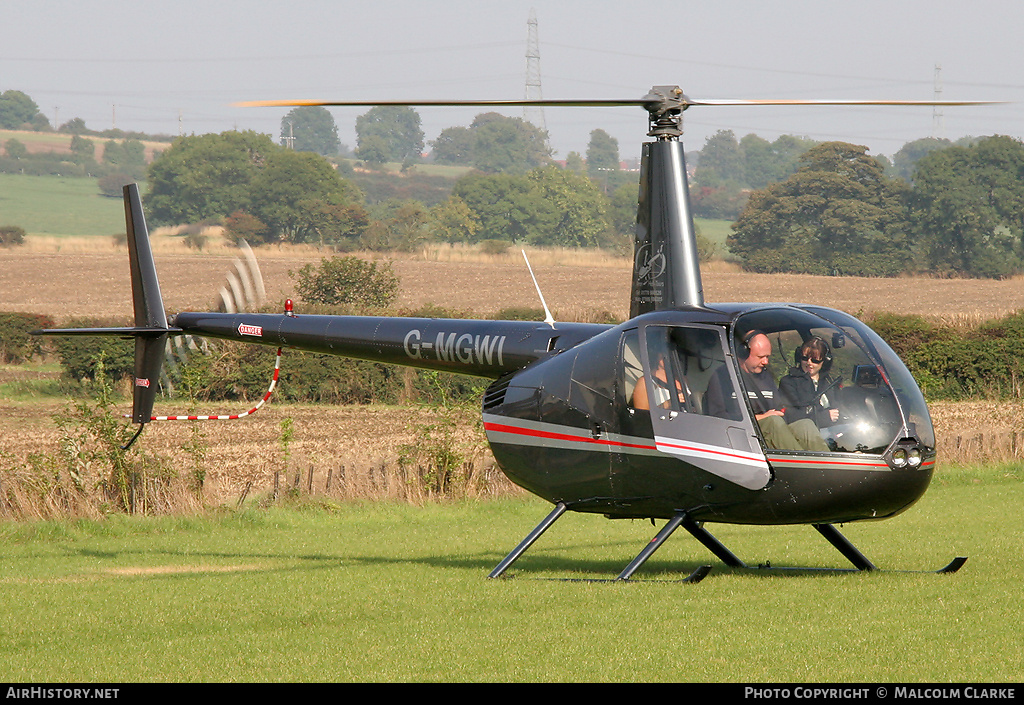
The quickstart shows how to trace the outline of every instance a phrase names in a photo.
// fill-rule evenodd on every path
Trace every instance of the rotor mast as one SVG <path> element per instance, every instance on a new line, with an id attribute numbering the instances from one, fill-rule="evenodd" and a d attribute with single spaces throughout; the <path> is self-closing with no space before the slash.
<path id="1" fill-rule="evenodd" d="M 643 144 L 631 301 L 631 318 L 651 311 L 689 307 L 704 308 L 704 301 L 696 234 L 690 203 L 684 149 L 679 139 L 682 133 L 682 114 L 690 102 L 678 86 L 655 86 L 642 100 L 642 104 L 649 114 L 649 135 L 657 141 Z"/>

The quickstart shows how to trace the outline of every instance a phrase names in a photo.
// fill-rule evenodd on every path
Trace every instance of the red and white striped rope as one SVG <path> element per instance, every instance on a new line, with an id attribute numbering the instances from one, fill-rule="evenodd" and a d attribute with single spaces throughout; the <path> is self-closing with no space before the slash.
<path id="1" fill-rule="evenodd" d="M 267 391 L 262 399 L 251 409 L 245 412 L 239 414 L 221 415 L 186 415 L 164 416 L 151 416 L 150 421 L 196 420 L 229 420 L 243 418 L 258 411 L 271 396 L 275 388 L 279 378 L 280 365 L 282 349 L 278 348 L 272 380 Z"/>

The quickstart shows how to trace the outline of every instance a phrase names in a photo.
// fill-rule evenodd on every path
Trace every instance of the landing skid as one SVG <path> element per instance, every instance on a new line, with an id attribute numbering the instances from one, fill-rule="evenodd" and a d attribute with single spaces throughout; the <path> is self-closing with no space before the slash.
<path id="1" fill-rule="evenodd" d="M 751 567 L 752 570 L 766 571 L 841 573 L 865 572 L 856 568 L 798 567 L 774 566 L 770 562 Z M 875 569 L 875 571 L 885 573 L 918 574 L 954 574 L 967 562 L 967 557 L 956 557 L 947 565 L 937 570 Z"/>
<path id="2" fill-rule="evenodd" d="M 688 583 L 697 583 L 704 579 L 712 570 L 712 566 L 706 564 L 698 567 L 686 577 L 678 580 L 639 579 L 637 580 L 627 580 L 630 582 Z M 579 582 L 598 583 L 627 582 L 625 578 L 618 577 L 613 579 L 589 578 L 560 578 L 554 579 L 564 582 Z"/>
<path id="3" fill-rule="evenodd" d="M 746 564 L 703 527 L 703 523 L 694 521 L 684 511 L 673 517 L 615 579 L 563 579 L 574 582 L 621 582 L 630 580 L 633 575 L 674 532 L 681 526 L 729 567 L 762 570 L 810 571 L 831 572 L 872 572 L 880 570 L 831 524 L 813 524 L 814 528 L 853 564 L 854 568 L 824 568 L 776 567 L 768 563 L 751 566 Z M 565 502 L 559 502 L 544 520 L 533 529 L 489 574 L 488 578 L 499 578 L 527 550 L 569 509 Z M 956 573 L 967 561 L 967 557 L 957 557 L 944 567 L 936 571 L 900 571 L 896 572 L 949 574 Z M 710 565 L 702 565 L 682 580 L 669 582 L 699 583 L 712 570 Z"/>
<path id="4" fill-rule="evenodd" d="M 831 524 L 813 524 L 814 528 L 853 564 L 853 568 L 776 567 L 768 563 L 750 566 L 739 559 L 704 528 L 702 524 L 684 519 L 682 525 L 707 548 L 730 567 L 741 568 L 751 568 L 761 570 L 776 570 L 822 572 L 872 572 L 880 570 L 844 536 Z M 892 572 L 950 574 L 956 573 L 967 561 L 967 557 L 955 557 L 948 565 L 936 571 L 885 571 Z"/>

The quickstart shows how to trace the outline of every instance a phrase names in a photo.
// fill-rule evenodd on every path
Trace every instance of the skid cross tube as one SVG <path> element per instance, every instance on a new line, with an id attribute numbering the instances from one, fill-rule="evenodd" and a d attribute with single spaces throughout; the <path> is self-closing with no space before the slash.
<path id="1" fill-rule="evenodd" d="M 702 524 L 686 518 L 682 524 L 684 528 L 702 544 L 727 565 L 731 567 L 742 568 L 747 568 L 746 564 L 736 556 L 710 533 L 704 529 Z"/>
<path id="2" fill-rule="evenodd" d="M 559 502 L 548 516 L 524 538 L 522 542 L 497 565 L 487 577 L 492 578 L 499 578 L 509 566 L 513 563 L 567 510 L 567 505 L 563 502 Z"/>
<path id="3" fill-rule="evenodd" d="M 865 571 L 874 571 L 879 569 L 831 524 L 814 524 L 814 528 L 824 537 L 852 563 L 858 570 Z"/>
<path id="4" fill-rule="evenodd" d="M 670 520 L 666 524 L 658 533 L 626 568 L 620 574 L 616 579 L 620 581 L 628 580 L 633 574 L 671 535 L 688 517 L 684 512 L 676 515 Z"/>

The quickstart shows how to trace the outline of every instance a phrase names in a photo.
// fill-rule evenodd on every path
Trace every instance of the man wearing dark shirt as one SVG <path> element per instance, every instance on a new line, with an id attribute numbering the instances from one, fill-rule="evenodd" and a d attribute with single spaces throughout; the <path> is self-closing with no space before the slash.
<path id="1" fill-rule="evenodd" d="M 772 350 L 770 340 L 766 334 L 757 331 L 746 340 L 748 355 L 740 360 L 740 369 L 751 410 L 758 423 L 766 444 L 771 448 L 777 449 L 828 452 L 828 448 L 813 421 L 804 418 L 789 425 L 785 422 L 781 394 L 768 368 Z M 708 414 L 715 416 L 737 419 L 741 418 L 738 400 L 735 393 L 725 393 L 731 387 L 726 366 L 722 366 L 711 379 L 707 393 Z"/>

